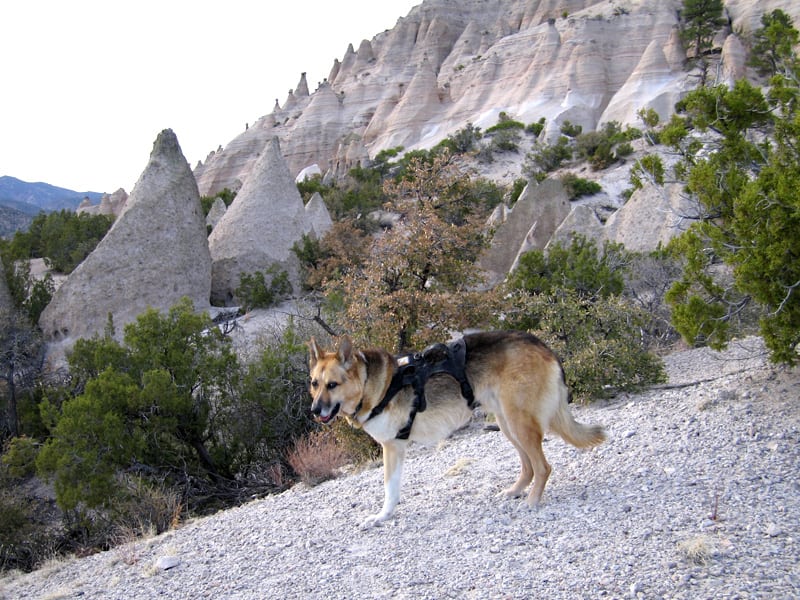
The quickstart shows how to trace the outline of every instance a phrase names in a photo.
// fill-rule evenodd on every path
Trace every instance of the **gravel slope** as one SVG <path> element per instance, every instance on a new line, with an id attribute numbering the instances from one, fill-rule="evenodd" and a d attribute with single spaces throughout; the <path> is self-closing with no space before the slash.
<path id="1" fill-rule="evenodd" d="M 0 581 L 1 598 L 239 598 L 552 598 L 800 598 L 800 485 L 796 477 L 800 463 L 800 384 L 799 372 L 768 365 L 761 340 L 750 337 L 721 354 L 702 349 L 680 352 L 667 357 L 670 386 L 573 410 L 580 421 L 606 424 L 610 440 L 592 451 L 580 451 L 551 436 L 544 446 L 553 470 L 541 508 L 531 511 L 520 501 L 497 498 L 497 493 L 513 481 L 517 473 L 517 455 L 501 433 L 484 431 L 478 422 L 435 449 L 415 447 L 407 462 L 401 501 L 393 520 L 373 529 L 358 529 L 363 518 L 381 507 L 382 473 L 377 467 L 311 488 L 299 488 L 187 524 L 173 532 L 86 558 L 58 563 L 31 574 L 9 576 Z"/>

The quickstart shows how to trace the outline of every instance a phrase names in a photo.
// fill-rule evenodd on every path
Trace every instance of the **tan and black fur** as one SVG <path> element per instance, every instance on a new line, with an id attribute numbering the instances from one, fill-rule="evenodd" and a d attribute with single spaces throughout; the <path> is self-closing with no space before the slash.
<path id="1" fill-rule="evenodd" d="M 466 374 L 477 401 L 485 410 L 494 414 L 501 429 L 517 450 L 521 461 L 521 472 L 516 482 L 504 492 L 508 497 L 520 497 L 533 481 L 526 500 L 530 506 L 539 502 L 551 470 L 542 449 L 543 435 L 551 430 L 576 447 L 590 447 L 601 443 L 606 437 L 601 426 L 585 426 L 575 421 L 568 407 L 569 394 L 560 362 L 548 347 L 533 335 L 519 332 L 486 332 L 465 335 L 466 351 Z M 397 434 L 408 421 L 414 396 L 411 386 L 402 389 L 379 415 L 369 419 L 371 411 L 385 395 L 397 366 L 393 356 L 380 348 L 357 350 L 345 335 L 335 351 L 323 351 L 313 338 L 309 343 L 310 392 L 312 397 L 312 411 L 321 422 L 329 422 L 341 413 L 356 427 L 361 427 L 383 446 L 385 496 L 382 510 L 365 521 L 366 526 L 389 519 L 398 503 L 403 461 L 408 441 L 434 445 L 468 422 L 472 414 L 456 380 L 445 374 L 432 375 L 425 387 L 427 409 L 417 414 L 408 440 L 396 439 Z"/>

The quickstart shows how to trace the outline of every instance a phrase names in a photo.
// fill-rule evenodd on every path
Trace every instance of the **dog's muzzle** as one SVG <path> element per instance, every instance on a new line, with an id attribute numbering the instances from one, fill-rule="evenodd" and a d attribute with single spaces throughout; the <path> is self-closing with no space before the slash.
<path id="1" fill-rule="evenodd" d="M 312 406 L 312 411 L 316 416 L 321 423 L 327 424 L 335 418 L 339 411 L 340 407 L 340 403 L 336 403 L 332 408 L 328 407 L 323 407 L 321 403 L 317 403 L 313 408 Z M 324 408 L 328 408 L 327 414 L 323 414 Z"/>

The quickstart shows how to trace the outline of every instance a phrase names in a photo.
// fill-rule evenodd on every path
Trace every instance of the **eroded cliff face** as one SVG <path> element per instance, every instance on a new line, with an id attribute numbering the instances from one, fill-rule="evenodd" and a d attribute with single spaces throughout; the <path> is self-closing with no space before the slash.
<path id="1" fill-rule="evenodd" d="M 267 140 L 277 135 L 293 176 L 316 164 L 321 172 L 339 174 L 388 147 L 429 148 L 470 122 L 483 128 L 494 125 L 501 110 L 526 123 L 545 117 L 548 125 L 544 136 L 555 136 L 566 119 L 588 131 L 609 120 L 635 125 L 639 109 L 652 108 L 666 118 L 677 100 L 697 81 L 685 73 L 685 54 L 678 39 L 678 17 L 682 0 L 426 0 L 390 29 L 347 49 L 341 60 L 335 60 L 328 77 L 311 94 L 304 74 L 282 105 L 277 100 L 272 111 L 194 169 L 201 194 L 212 194 L 226 187 L 236 189 L 245 181 Z M 800 5 L 789 0 L 727 0 L 726 9 L 730 24 L 718 40 L 726 55 L 722 79 L 734 78 L 744 67 L 739 40 L 724 44 L 727 34 L 758 28 L 761 14 L 777 7 L 800 19 Z"/>

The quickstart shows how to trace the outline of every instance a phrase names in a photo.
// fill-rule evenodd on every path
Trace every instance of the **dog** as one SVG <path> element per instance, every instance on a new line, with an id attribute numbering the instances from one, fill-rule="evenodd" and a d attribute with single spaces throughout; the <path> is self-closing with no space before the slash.
<path id="1" fill-rule="evenodd" d="M 551 471 L 542 449 L 543 435 L 551 430 L 575 447 L 584 448 L 600 444 L 606 437 L 604 427 L 583 425 L 575 420 L 568 406 L 570 396 L 561 362 L 545 343 L 530 333 L 507 331 L 468 333 L 462 338 L 465 346 L 462 360 L 468 391 L 449 373 L 435 373 L 424 384 L 424 400 L 419 407 L 420 387 L 400 382 L 400 389 L 390 397 L 386 395 L 401 368 L 402 360 L 381 348 L 356 349 L 348 336 L 340 338 L 337 350 L 324 351 L 313 338 L 308 342 L 311 409 L 319 422 L 329 423 L 342 414 L 355 427 L 362 428 L 383 447 L 384 501 L 381 511 L 364 520 L 364 527 L 378 524 L 390 518 L 399 502 L 402 471 L 407 445 L 411 441 L 433 446 L 467 423 L 474 412 L 464 394 L 474 393 L 474 402 L 495 415 L 498 426 L 519 453 L 521 472 L 516 482 L 503 493 L 508 497 L 521 497 L 533 481 L 526 502 L 532 507 L 539 503 Z M 406 428 L 406 439 L 398 434 Z"/>

